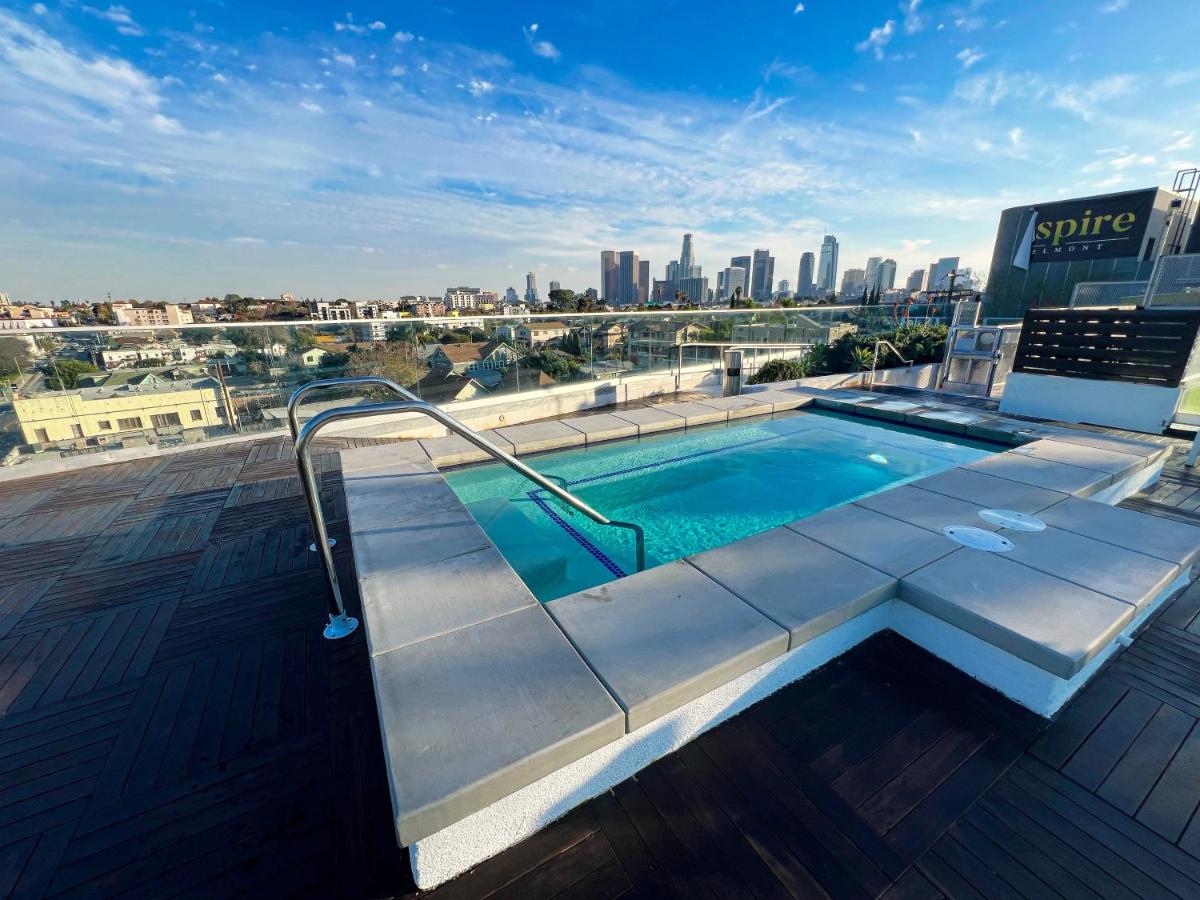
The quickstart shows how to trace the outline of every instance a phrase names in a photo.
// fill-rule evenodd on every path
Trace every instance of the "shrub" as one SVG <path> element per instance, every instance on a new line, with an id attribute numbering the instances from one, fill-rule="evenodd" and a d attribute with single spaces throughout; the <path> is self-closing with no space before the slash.
<path id="1" fill-rule="evenodd" d="M 800 359 L 773 359 L 764 364 L 749 380 L 748 384 L 759 384 L 793 380 L 807 377 L 809 373 L 806 360 Z"/>

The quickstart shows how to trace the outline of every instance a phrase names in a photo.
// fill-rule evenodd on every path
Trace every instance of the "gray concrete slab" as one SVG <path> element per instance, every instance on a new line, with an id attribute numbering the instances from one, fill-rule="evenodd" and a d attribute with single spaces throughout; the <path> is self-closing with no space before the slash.
<path id="1" fill-rule="evenodd" d="M 906 415 L 905 421 L 909 424 L 919 427 L 930 428 L 951 433 L 965 434 L 969 425 L 975 424 L 985 421 L 987 417 L 983 414 L 946 409 L 934 408 L 924 408 Z"/>
<path id="2" fill-rule="evenodd" d="M 439 468 L 481 461 L 491 458 L 486 451 L 481 450 L 464 438 L 455 433 L 438 438 L 424 439 L 417 441 L 434 465 Z M 509 454 L 515 453 L 512 443 L 492 431 L 483 431 L 478 433 Z"/>
<path id="3" fill-rule="evenodd" d="M 1110 643 L 1135 613 L 1134 606 L 1041 572 L 1001 555 L 962 548 L 902 579 L 899 590 L 901 599 L 1064 680 L 1072 677 L 1105 646 Z"/>
<path id="4" fill-rule="evenodd" d="M 380 722 L 400 843 L 410 845 L 623 736 L 625 723 L 622 711 L 540 606 L 520 610 L 371 658 Z"/>
<path id="5" fill-rule="evenodd" d="M 979 506 L 974 504 L 909 485 L 899 487 L 855 501 L 857 505 L 940 534 L 946 525 L 967 525 L 988 528 L 978 517 Z"/>
<path id="6" fill-rule="evenodd" d="M 677 561 L 553 601 L 545 606 L 627 713 L 627 728 L 632 731 L 787 651 L 788 633 L 688 563 Z"/>
<path id="7" fill-rule="evenodd" d="M 920 404 L 905 401 L 882 399 L 873 397 L 856 404 L 856 411 L 861 414 L 893 421 L 901 422 L 905 421 L 906 417 L 920 411 L 925 408 Z"/>
<path id="8" fill-rule="evenodd" d="M 1065 442 L 1043 439 L 1021 446 L 1011 452 L 1109 473 L 1116 480 L 1122 480 L 1148 464 L 1147 458 L 1143 456 Z"/>
<path id="9" fill-rule="evenodd" d="M 636 424 L 608 413 L 575 417 L 560 420 L 565 424 L 583 433 L 588 444 L 629 437 L 638 436 L 639 430 Z"/>
<path id="10" fill-rule="evenodd" d="M 526 454 L 574 446 L 584 445 L 586 439 L 583 433 L 559 421 L 552 420 L 504 427 L 495 429 L 496 434 L 512 444 L 516 454 Z"/>
<path id="11" fill-rule="evenodd" d="M 1007 557 L 1043 572 L 1140 607 L 1152 600 L 1178 575 L 1181 567 L 1177 564 L 1123 548 L 1051 526 L 1040 532 L 1005 532 L 1015 547 Z"/>
<path id="12" fill-rule="evenodd" d="M 993 455 L 969 464 L 963 468 L 1071 495 L 1086 497 L 1103 489 L 1113 482 L 1112 476 L 1104 472 L 1016 453 L 1012 451 Z"/>
<path id="13" fill-rule="evenodd" d="M 1069 495 L 964 468 L 953 468 L 911 483 L 916 487 L 942 494 L 976 505 L 981 509 L 995 508 L 1012 510 L 1033 514 L 1065 499 Z"/>
<path id="14" fill-rule="evenodd" d="M 1167 457 L 1172 449 L 1168 446 L 1148 441 L 1142 441 L 1103 434 L 1064 429 L 1048 438 L 1049 440 L 1144 456 L 1151 463 Z"/>
<path id="15" fill-rule="evenodd" d="M 797 409 L 814 403 L 814 397 L 810 394 L 795 391 L 779 390 L 770 390 L 747 393 L 740 396 L 751 398 L 758 402 L 769 403 L 773 406 L 774 411 Z"/>
<path id="16" fill-rule="evenodd" d="M 1040 517 L 1050 525 L 1103 542 L 1181 565 L 1192 565 L 1200 555 L 1200 528 L 1185 523 L 1106 504 L 1072 498 L 1067 498 L 1039 513 Z"/>
<path id="17" fill-rule="evenodd" d="M 393 556 L 375 553 L 356 556 L 356 567 L 370 654 L 375 655 L 484 621 L 524 607 L 537 606 L 537 601 L 495 546 L 471 551 L 418 567 L 409 566 L 403 540 L 397 540 Z"/>
<path id="18" fill-rule="evenodd" d="M 688 427 L 705 424 L 728 421 L 728 411 L 704 405 L 698 402 L 685 401 L 676 403 L 660 404 L 658 408 L 682 417 Z"/>
<path id="19" fill-rule="evenodd" d="M 697 402 L 702 405 L 725 411 L 730 419 L 742 418 L 761 415 L 771 415 L 775 409 L 771 403 L 759 401 L 751 395 L 745 395 L 705 399 Z"/>
<path id="20" fill-rule="evenodd" d="M 641 435 L 670 430 L 685 428 L 686 422 L 683 417 L 667 411 L 662 406 L 648 406 L 620 410 L 612 414 L 616 417 L 637 425 Z"/>
<path id="21" fill-rule="evenodd" d="M 1025 442 L 1030 438 L 1022 433 L 1028 423 L 993 415 L 986 417 L 980 421 L 972 423 L 967 426 L 966 434 L 971 437 L 998 442 L 1004 444 L 1019 444 Z"/>
<path id="22" fill-rule="evenodd" d="M 847 504 L 788 524 L 787 527 L 873 568 L 895 577 L 902 577 L 959 548 L 959 544 L 941 535 L 855 504 Z"/>
<path id="23" fill-rule="evenodd" d="M 491 542 L 438 472 L 394 473 L 348 466 L 343 453 L 343 481 L 356 566 L 360 572 L 393 570 L 399 567 L 411 568 L 440 562 L 456 555 L 491 547 Z"/>
<path id="24" fill-rule="evenodd" d="M 898 580 L 783 526 L 688 558 L 693 565 L 789 632 L 789 650 L 823 634 L 895 596 Z"/>

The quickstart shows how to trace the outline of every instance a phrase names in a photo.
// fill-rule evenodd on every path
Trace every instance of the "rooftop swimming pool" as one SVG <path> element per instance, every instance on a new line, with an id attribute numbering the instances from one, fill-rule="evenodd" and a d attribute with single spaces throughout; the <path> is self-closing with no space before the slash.
<path id="1" fill-rule="evenodd" d="M 609 518 L 637 523 L 645 530 L 647 568 L 695 554 L 940 471 L 975 461 L 1001 449 L 995 445 L 825 412 L 795 412 L 725 424 L 538 455 L 535 467 L 543 473 L 564 480 L 567 488 Z M 635 541 L 628 530 L 597 525 L 501 464 L 489 464 L 446 472 L 447 482 L 537 598 L 544 602 L 636 572 Z"/>

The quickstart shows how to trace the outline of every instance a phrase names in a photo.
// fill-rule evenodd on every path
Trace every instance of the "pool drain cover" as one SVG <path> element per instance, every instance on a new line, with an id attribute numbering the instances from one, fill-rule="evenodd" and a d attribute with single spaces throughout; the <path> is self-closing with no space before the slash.
<path id="1" fill-rule="evenodd" d="M 1046 527 L 1045 522 L 1037 517 L 1017 511 L 1001 509 L 985 509 L 978 512 L 979 517 L 989 524 L 1016 531 L 1035 532 L 1043 531 Z"/>
<path id="2" fill-rule="evenodd" d="M 943 528 L 942 533 L 949 538 L 969 548 L 991 552 L 1007 552 L 1012 550 L 1014 546 L 1008 539 L 994 532 L 973 526 L 959 525 L 951 525 Z"/>

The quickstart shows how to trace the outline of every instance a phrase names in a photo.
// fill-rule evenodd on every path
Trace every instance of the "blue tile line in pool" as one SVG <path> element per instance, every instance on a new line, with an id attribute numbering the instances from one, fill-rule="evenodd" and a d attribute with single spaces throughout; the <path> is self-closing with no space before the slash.
<path id="1" fill-rule="evenodd" d="M 615 562 L 553 509 L 543 496 L 547 492 L 542 487 L 525 492 L 531 501 L 556 524 L 617 578 L 624 577 L 627 573 Z M 773 435 L 722 447 L 685 454 L 667 459 L 628 467 L 575 480 L 565 480 L 568 487 L 655 468 L 674 463 L 772 441 L 784 439 L 782 435 Z"/>

